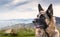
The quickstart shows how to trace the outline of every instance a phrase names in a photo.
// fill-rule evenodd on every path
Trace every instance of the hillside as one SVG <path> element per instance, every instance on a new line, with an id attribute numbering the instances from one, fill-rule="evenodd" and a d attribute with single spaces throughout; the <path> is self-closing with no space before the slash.
<path id="1" fill-rule="evenodd" d="M 30 27 L 33 28 L 34 27 L 34 24 L 33 23 L 28 23 L 27 24 L 25 22 L 28 22 L 29 21 L 32 22 L 33 19 L 24 19 L 24 20 L 22 19 L 22 20 L 19 20 L 19 19 L 10 20 L 10 21 L 22 21 L 23 23 L 17 23 L 17 24 L 14 24 L 10 26 L 6 26 L 6 27 L 1 28 L 4 30 L 4 29 L 15 28 L 17 29 L 22 27 L 26 27 L 27 28 L 27 27 Z M 59 17 L 56 17 L 56 26 L 58 26 L 60 28 L 60 18 Z M 23 21 L 22 21 L 23 20 Z M 31 20 L 31 21 L 30 20 Z"/>
<path id="2" fill-rule="evenodd" d="M 60 29 L 60 17 L 56 17 L 56 27 L 57 25 Z"/>

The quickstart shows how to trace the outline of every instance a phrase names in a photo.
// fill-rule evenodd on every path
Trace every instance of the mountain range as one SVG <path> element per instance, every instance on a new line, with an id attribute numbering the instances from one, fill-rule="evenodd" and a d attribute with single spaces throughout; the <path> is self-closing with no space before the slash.
<path id="1" fill-rule="evenodd" d="M 35 19 L 14 19 L 10 20 L 3 20 L 6 22 L 2 24 L 7 24 L 7 26 L 0 28 L 3 29 L 14 28 L 18 28 L 25 27 L 29 27 L 33 28 L 34 26 L 35 25 L 31 22 Z M 56 26 L 60 27 L 60 17 L 56 17 Z M 1 21 L 2 21 L 2 20 L 1 19 Z"/>

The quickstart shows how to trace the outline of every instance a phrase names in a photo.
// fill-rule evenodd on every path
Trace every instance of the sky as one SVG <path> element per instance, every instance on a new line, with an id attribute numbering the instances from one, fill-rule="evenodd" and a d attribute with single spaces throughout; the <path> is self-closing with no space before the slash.
<path id="1" fill-rule="evenodd" d="M 60 0 L 0 0 L 0 20 L 4 20 L 15 19 L 31 19 L 36 18 L 36 16 L 38 13 L 38 7 L 37 6 L 39 2 L 46 11 L 51 2 L 53 4 L 54 16 L 60 17 L 60 12 L 59 14 L 60 10 L 59 11 L 60 7 Z"/>

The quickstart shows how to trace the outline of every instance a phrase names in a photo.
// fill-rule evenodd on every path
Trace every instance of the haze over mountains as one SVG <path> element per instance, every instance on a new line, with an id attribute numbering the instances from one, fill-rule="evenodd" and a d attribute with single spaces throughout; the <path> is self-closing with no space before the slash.
<path id="1" fill-rule="evenodd" d="M 16 28 L 25 27 L 23 26 L 28 27 L 33 27 L 35 25 L 31 22 L 35 19 L 12 19 L 10 20 L 0 20 L 1 29 L 5 29 L 12 28 Z M 60 17 L 56 17 L 56 22 L 58 27 L 60 27 Z"/>
<path id="2" fill-rule="evenodd" d="M 27 24 L 28 23 L 32 23 L 32 20 L 34 19 L 12 19 L 8 20 L 0 20 L 0 29 L 2 27 L 14 25 L 19 23 L 23 23 Z"/>

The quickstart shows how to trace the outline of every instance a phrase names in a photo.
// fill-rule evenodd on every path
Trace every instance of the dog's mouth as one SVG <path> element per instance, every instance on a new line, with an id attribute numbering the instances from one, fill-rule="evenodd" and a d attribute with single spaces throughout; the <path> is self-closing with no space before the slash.
<path id="1" fill-rule="evenodd" d="M 43 25 L 41 25 L 36 23 L 33 25 L 37 28 L 43 28 Z"/>
<path id="2" fill-rule="evenodd" d="M 35 21 L 37 20 L 33 21 L 33 23 L 36 29 L 37 28 L 41 28 L 41 25 L 40 24 Z"/>
<path id="3" fill-rule="evenodd" d="M 42 25 L 36 25 L 38 26 L 34 26 L 37 28 L 42 28 Z"/>

